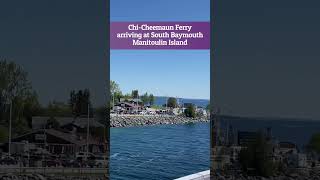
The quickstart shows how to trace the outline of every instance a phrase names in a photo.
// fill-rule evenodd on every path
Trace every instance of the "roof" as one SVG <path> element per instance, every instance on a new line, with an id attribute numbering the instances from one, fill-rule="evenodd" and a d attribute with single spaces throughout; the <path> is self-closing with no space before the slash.
<path id="1" fill-rule="evenodd" d="M 82 139 L 81 140 L 77 134 L 75 135 L 77 136 L 72 135 L 71 133 L 67 133 L 59 130 L 53 129 L 45 129 L 47 130 L 41 129 L 37 129 L 39 130 L 34 130 L 28 133 L 18 136 L 14 138 L 13 137 L 13 141 L 18 138 L 24 137 L 24 136 L 36 133 L 44 133 L 44 131 L 48 134 L 64 140 L 71 143 L 72 144 L 80 145 L 84 145 L 87 143 L 86 138 Z M 98 144 L 98 141 L 93 138 L 94 137 L 89 136 L 89 144 Z"/>
<path id="2" fill-rule="evenodd" d="M 80 140 L 79 136 L 73 136 L 69 133 L 66 133 L 58 130 L 52 129 L 47 129 L 46 132 L 47 133 L 53 136 L 55 136 L 59 138 L 67 141 L 74 144 L 81 145 L 85 145 L 87 143 L 86 138 Z M 97 141 L 93 138 L 90 136 L 89 137 L 89 144 L 97 144 Z"/>
<path id="3" fill-rule="evenodd" d="M 125 102 L 121 102 L 115 106 L 121 106 L 122 104 L 129 107 L 135 108 L 142 107 L 140 105 L 136 105 L 131 103 Z"/>
<path id="4" fill-rule="evenodd" d="M 142 102 L 142 100 L 141 99 L 133 98 L 135 99 L 131 98 L 127 98 L 129 99 L 124 98 L 120 98 L 120 102 L 126 102 L 124 101 L 131 102 Z"/>
<path id="5" fill-rule="evenodd" d="M 82 127 L 82 128 L 87 126 L 88 120 L 87 118 L 82 118 L 64 117 L 54 117 L 54 119 L 55 119 L 59 122 L 60 126 L 62 126 L 73 123 L 74 124 L 77 126 Z M 50 118 L 51 117 L 45 116 L 34 116 L 36 117 L 32 117 L 32 128 L 34 129 L 38 129 L 43 128 L 46 123 Z M 93 118 L 89 118 L 90 127 L 104 127 L 104 126 Z"/>

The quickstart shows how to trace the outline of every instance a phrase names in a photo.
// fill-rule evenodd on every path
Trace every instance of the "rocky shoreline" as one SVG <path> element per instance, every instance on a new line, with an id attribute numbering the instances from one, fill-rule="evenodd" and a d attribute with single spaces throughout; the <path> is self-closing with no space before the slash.
<path id="1" fill-rule="evenodd" d="M 209 122 L 209 118 L 205 117 L 201 118 L 200 117 L 194 118 L 190 118 L 182 116 L 176 116 L 162 115 L 164 116 L 158 115 L 112 115 L 111 118 L 110 127 L 126 127 L 145 126 L 156 125 L 177 124 L 184 124 L 202 122 Z"/>

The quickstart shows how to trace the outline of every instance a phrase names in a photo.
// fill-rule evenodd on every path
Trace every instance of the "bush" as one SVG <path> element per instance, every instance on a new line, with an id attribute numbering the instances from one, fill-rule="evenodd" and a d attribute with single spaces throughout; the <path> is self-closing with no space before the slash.
<path id="1" fill-rule="evenodd" d="M 320 154 L 320 133 L 316 133 L 318 134 L 314 134 L 311 138 L 308 145 L 308 149 L 315 152 Z"/>
<path id="2" fill-rule="evenodd" d="M 6 142 L 8 139 L 8 128 L 6 128 L 2 126 L 0 126 L 0 143 Z"/>
<path id="3" fill-rule="evenodd" d="M 177 99 L 172 97 L 169 97 L 167 101 L 167 107 L 174 108 L 176 108 L 178 106 L 177 101 Z"/>
<path id="4" fill-rule="evenodd" d="M 194 106 L 193 105 L 189 105 L 185 110 L 184 112 L 186 116 L 187 117 L 191 117 L 192 118 L 196 117 L 196 112 L 194 111 L 196 111 Z"/>

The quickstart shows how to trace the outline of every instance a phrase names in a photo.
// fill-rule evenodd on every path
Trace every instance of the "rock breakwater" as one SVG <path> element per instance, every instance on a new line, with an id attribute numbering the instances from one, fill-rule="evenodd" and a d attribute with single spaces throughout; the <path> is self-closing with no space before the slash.
<path id="1" fill-rule="evenodd" d="M 111 118 L 110 127 L 125 127 L 144 126 L 155 125 L 176 124 L 184 124 L 200 122 L 209 122 L 209 118 L 204 117 L 202 118 L 199 117 L 195 118 L 190 118 L 182 116 L 172 116 L 166 115 L 162 116 L 152 115 L 112 115 Z"/>

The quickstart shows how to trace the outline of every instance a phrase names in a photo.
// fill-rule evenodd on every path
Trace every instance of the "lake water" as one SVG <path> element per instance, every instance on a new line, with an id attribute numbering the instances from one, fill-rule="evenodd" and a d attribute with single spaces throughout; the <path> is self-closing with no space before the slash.
<path id="1" fill-rule="evenodd" d="M 210 152 L 209 148 L 210 144 L 210 130 L 209 123 L 195 123 L 197 124 L 181 125 L 166 125 L 143 127 L 117 128 L 111 128 L 110 175 L 112 179 L 134 180 L 167 179 L 172 179 L 210 169 L 210 160 L 209 162 Z"/>
<path id="2" fill-rule="evenodd" d="M 251 131 L 264 130 L 267 128 L 271 128 L 272 132 L 272 136 L 279 141 L 289 141 L 294 143 L 298 145 L 300 149 L 308 143 L 312 135 L 316 133 L 320 133 L 320 120 L 310 120 L 288 119 L 264 118 L 251 118 L 229 117 L 220 117 L 222 126 L 224 127 L 232 125 L 235 131 Z"/>
<path id="3" fill-rule="evenodd" d="M 210 130 L 209 123 L 198 123 L 190 125 L 167 125 L 143 127 L 119 128 L 111 128 L 111 153 L 110 171 L 111 179 L 135 180 L 164 179 L 172 179 L 210 169 L 209 161 L 210 153 L 209 149 L 210 141 Z M 290 141 L 295 143 L 301 148 L 308 142 L 313 133 L 320 133 L 320 121 L 313 120 L 279 119 L 243 118 L 233 117 L 221 117 L 222 126 L 232 125 L 235 130 L 250 131 L 256 131 L 260 129 L 264 129 L 270 127 L 272 130 L 272 135 L 280 141 Z"/>

